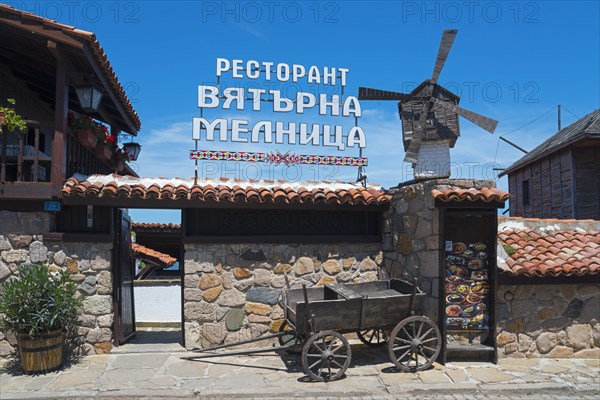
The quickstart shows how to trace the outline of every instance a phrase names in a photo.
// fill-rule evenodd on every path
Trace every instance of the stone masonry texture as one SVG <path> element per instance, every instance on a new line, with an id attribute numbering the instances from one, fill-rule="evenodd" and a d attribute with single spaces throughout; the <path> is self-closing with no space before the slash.
<path id="1" fill-rule="evenodd" d="M 257 337 L 269 331 L 277 332 L 284 317 L 283 308 L 277 303 L 286 284 L 285 279 L 286 274 L 292 289 L 303 286 L 319 286 L 334 282 L 347 283 L 377 280 L 382 260 L 381 243 L 365 243 L 357 244 L 341 243 L 337 244 L 187 244 L 185 248 L 184 303 L 185 348 L 207 347 Z M 264 261 L 247 261 L 241 256 L 249 251 L 256 254 L 262 253 Z"/>

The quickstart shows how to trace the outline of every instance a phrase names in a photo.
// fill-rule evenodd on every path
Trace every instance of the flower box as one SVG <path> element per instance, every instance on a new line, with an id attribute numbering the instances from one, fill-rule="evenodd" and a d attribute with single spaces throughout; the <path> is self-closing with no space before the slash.
<path id="1" fill-rule="evenodd" d="M 87 129 L 82 129 L 84 130 L 79 129 L 81 130 L 77 130 L 77 138 L 80 143 L 86 148 L 90 150 L 94 149 L 97 145 L 98 139 L 91 130 Z"/>
<path id="2" fill-rule="evenodd" d="M 109 147 L 104 144 L 99 143 L 95 148 L 94 150 L 97 157 L 102 160 L 110 160 L 112 156 L 112 151 Z"/>

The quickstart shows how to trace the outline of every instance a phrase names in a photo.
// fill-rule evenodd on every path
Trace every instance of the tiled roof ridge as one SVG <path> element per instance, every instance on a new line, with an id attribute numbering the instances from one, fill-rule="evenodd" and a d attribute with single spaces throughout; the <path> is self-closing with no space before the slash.
<path id="1" fill-rule="evenodd" d="M 289 203 L 315 203 L 355 205 L 382 205 L 391 203 L 391 196 L 378 186 L 364 188 L 358 183 L 324 181 L 320 182 L 264 181 L 244 181 L 232 179 L 215 179 L 194 184 L 194 179 L 138 178 L 115 175 L 94 175 L 89 177 L 77 174 L 67 180 L 62 190 L 63 196 L 86 196 L 172 200 L 190 200 L 224 202 Z"/>
<path id="2" fill-rule="evenodd" d="M 137 129 L 141 129 L 141 122 L 117 76 L 104 50 L 97 39 L 94 33 L 76 28 L 29 12 L 20 10 L 4 4 L 0 4 L 0 17 L 6 18 L 7 14 L 11 14 L 19 18 L 31 20 L 60 31 L 67 36 L 73 35 L 80 39 L 86 40 L 94 54 L 99 65 L 112 87 L 115 94 L 122 104 Z"/>
<path id="3" fill-rule="evenodd" d="M 160 252 L 137 243 L 131 243 L 132 253 L 133 256 L 142 255 L 151 259 L 158 260 L 158 263 L 163 265 L 167 267 L 171 266 L 177 262 L 177 259 L 167 254 Z"/>
<path id="4" fill-rule="evenodd" d="M 494 187 L 482 187 L 481 189 L 471 188 L 463 188 L 452 186 L 442 185 L 444 186 L 439 186 L 431 190 L 433 197 L 437 200 L 444 202 L 482 201 L 487 202 L 505 202 L 510 196 L 510 194 Z"/>
<path id="5" fill-rule="evenodd" d="M 132 222 L 131 227 L 137 229 L 150 229 L 173 230 L 180 230 L 181 228 L 181 224 L 169 223 L 148 223 L 136 222 Z"/>
<path id="6" fill-rule="evenodd" d="M 498 232 L 498 237 L 500 256 L 498 266 L 502 273 L 515 276 L 544 277 L 596 275 L 600 274 L 600 232 L 590 232 L 574 229 L 566 229 L 541 232 L 526 228 L 520 229 L 505 229 Z"/>

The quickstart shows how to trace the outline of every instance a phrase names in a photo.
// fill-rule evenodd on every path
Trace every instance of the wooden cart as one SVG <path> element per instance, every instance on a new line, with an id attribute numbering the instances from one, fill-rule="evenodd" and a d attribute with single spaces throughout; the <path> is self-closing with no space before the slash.
<path id="1" fill-rule="evenodd" d="M 355 333 L 368 346 L 388 345 L 388 352 L 391 362 L 402 371 L 413 372 L 429 368 L 439 355 L 441 347 L 441 337 L 439 329 L 429 318 L 415 314 L 415 310 L 421 310 L 426 295 L 414 284 L 398 279 L 393 279 L 343 285 L 335 283 L 321 287 L 290 289 L 283 292 L 282 306 L 285 312 L 285 319 L 278 333 L 239 342 L 226 344 L 206 349 L 195 349 L 201 355 L 184 358 L 197 359 L 225 356 L 262 353 L 280 349 L 290 350 L 301 349 L 301 359 L 304 371 L 313 381 L 332 381 L 342 377 L 350 364 L 352 355 L 351 348 L 343 333 Z M 214 354 L 214 350 L 265 340 L 278 337 L 280 346 Z"/>
<path id="2" fill-rule="evenodd" d="M 286 321 L 281 330 L 290 332 L 290 336 L 279 341 L 283 344 L 291 340 L 304 343 L 302 350 L 302 364 L 305 372 L 312 380 L 325 381 L 338 379 L 343 376 L 351 361 L 351 348 L 343 333 L 357 332 L 358 336 L 365 344 L 375 346 L 388 343 L 388 353 L 391 361 L 401 370 L 414 372 L 429 368 L 439 354 L 441 347 L 441 337 L 438 327 L 427 317 L 414 315 L 414 310 L 421 310 L 426 294 L 419 290 L 416 285 L 399 279 L 393 279 L 342 285 L 337 283 L 327 284 L 323 287 L 292 289 L 286 291 L 284 299 Z"/>

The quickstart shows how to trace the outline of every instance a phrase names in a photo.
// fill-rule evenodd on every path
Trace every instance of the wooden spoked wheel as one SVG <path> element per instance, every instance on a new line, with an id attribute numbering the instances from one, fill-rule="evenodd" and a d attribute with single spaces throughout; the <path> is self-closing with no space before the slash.
<path id="1" fill-rule="evenodd" d="M 287 321 L 283 321 L 279 328 L 280 333 L 284 332 L 287 334 L 277 337 L 280 346 L 292 346 L 286 350 L 287 352 L 294 353 L 300 353 L 301 349 L 302 341 L 297 335 L 295 331 L 288 325 Z"/>
<path id="2" fill-rule="evenodd" d="M 364 330 L 356 332 L 359 339 L 366 345 L 376 347 L 381 346 L 387 343 L 388 341 L 389 330 L 377 329 L 372 329 L 370 330 Z"/>
<path id="3" fill-rule="evenodd" d="M 388 346 L 388 351 L 390 359 L 400 370 L 408 372 L 422 371 L 430 367 L 437 358 L 441 349 L 441 336 L 438 327 L 429 318 L 422 316 L 411 316 L 398 323 L 390 335 L 390 340 Z"/>
<path id="4" fill-rule="evenodd" d="M 331 381 L 339 379 L 343 376 L 349 365 L 351 360 L 351 349 L 349 344 L 345 337 L 339 333 L 334 331 L 322 331 L 310 337 L 303 347 L 302 354 L 302 363 L 304 371 L 313 381 Z"/>

